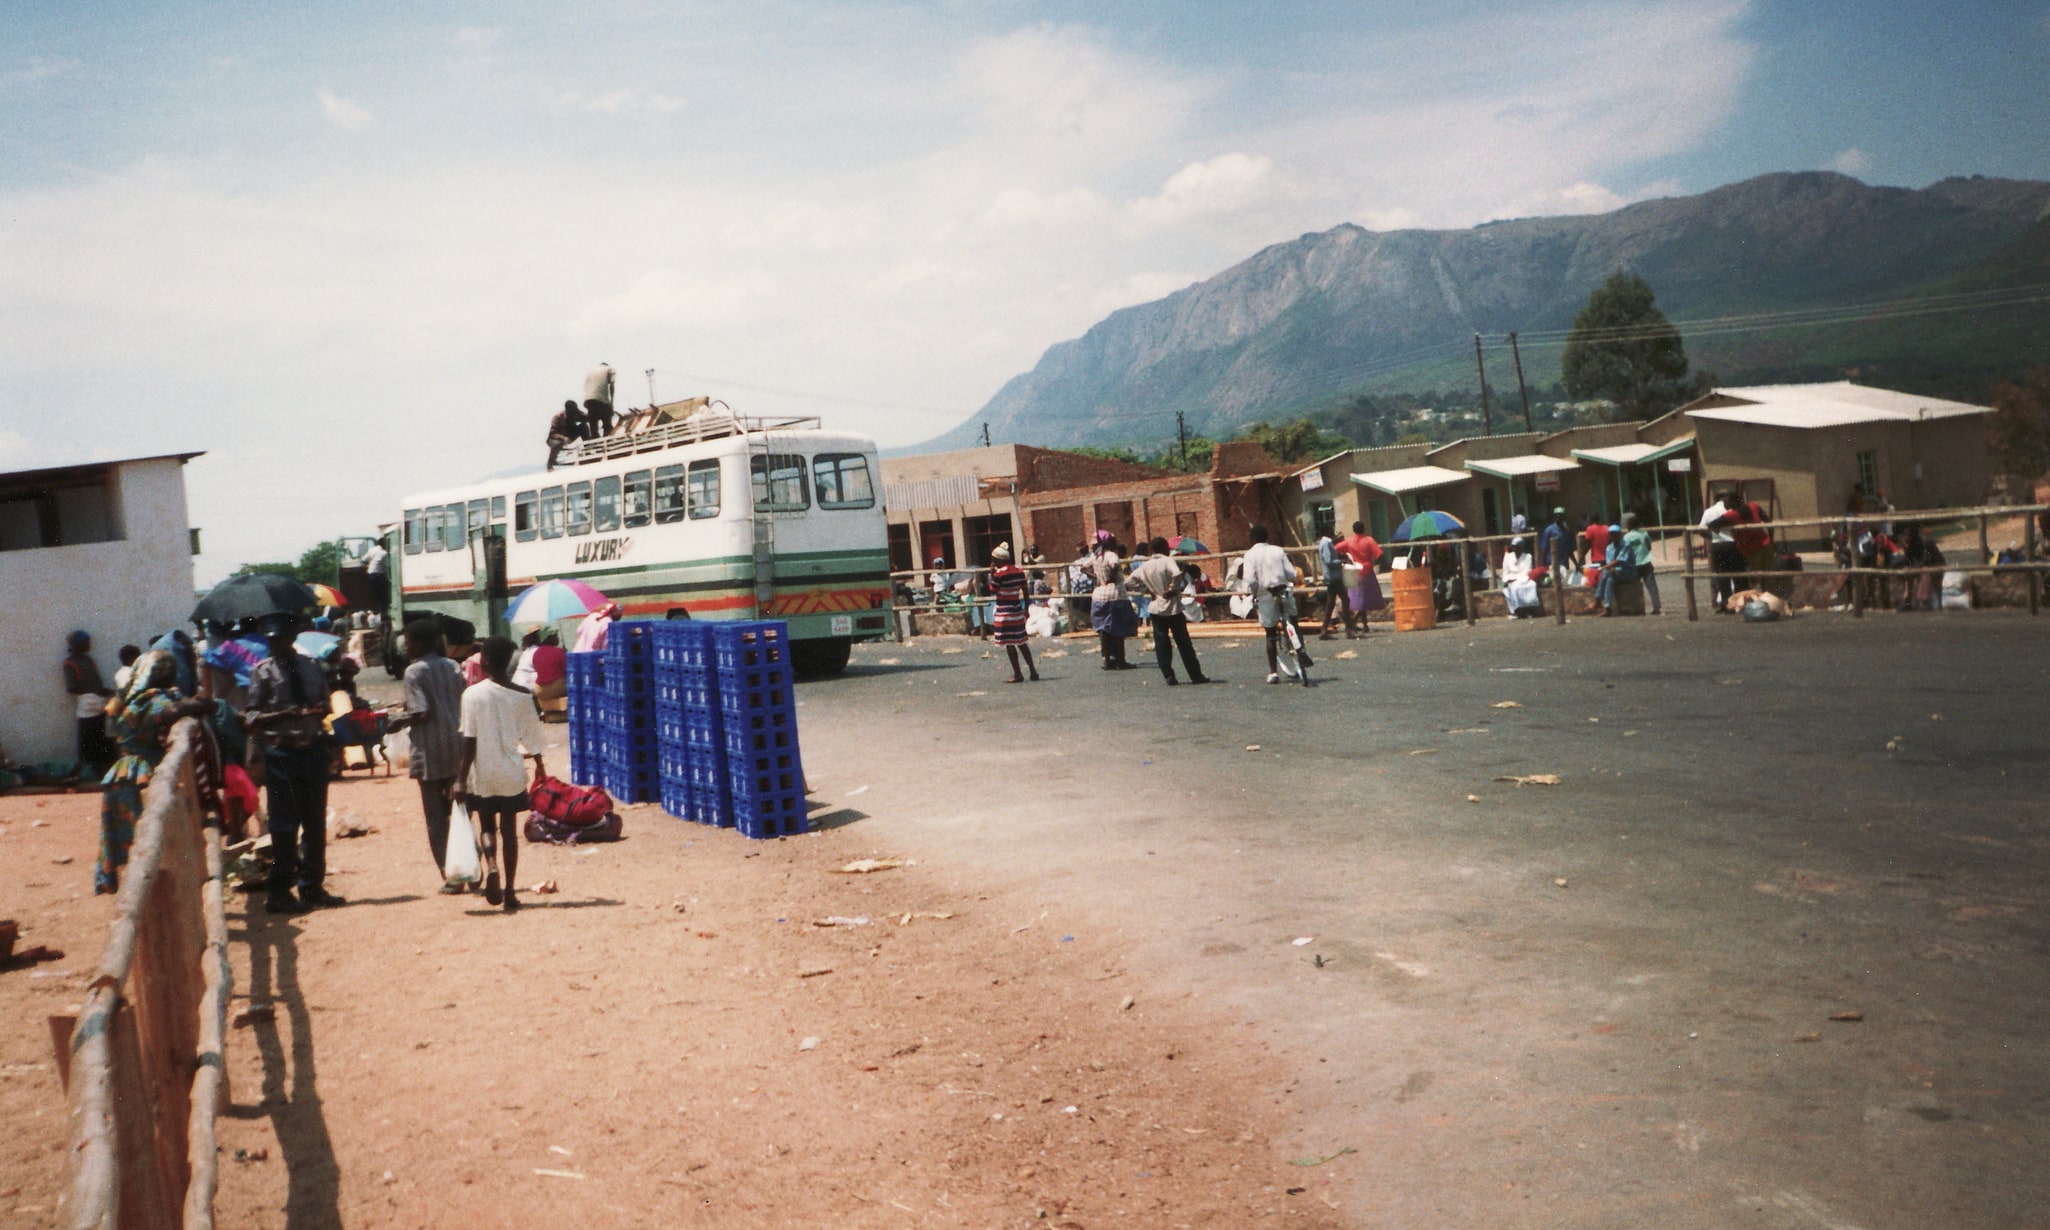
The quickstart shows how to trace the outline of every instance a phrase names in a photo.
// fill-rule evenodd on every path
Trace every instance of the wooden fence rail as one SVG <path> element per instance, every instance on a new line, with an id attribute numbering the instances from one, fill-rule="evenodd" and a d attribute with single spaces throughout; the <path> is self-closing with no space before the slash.
<path id="1" fill-rule="evenodd" d="M 211 1230 L 216 1182 L 215 1116 L 228 1098 L 223 1052 L 231 985 L 224 906 L 224 870 L 219 828 L 200 809 L 193 770 L 201 731 L 188 719 L 178 722 L 148 788 L 107 946 L 80 1013 L 64 1041 L 72 1146 L 72 1177 L 67 1222 L 75 1230 L 160 1230 L 182 1224 L 188 1230 Z"/>

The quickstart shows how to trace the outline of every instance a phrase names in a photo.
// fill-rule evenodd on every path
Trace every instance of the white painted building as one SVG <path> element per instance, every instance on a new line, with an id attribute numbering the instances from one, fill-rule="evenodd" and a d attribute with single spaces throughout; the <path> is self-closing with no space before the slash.
<path id="1" fill-rule="evenodd" d="M 75 759 L 77 731 L 74 700 L 66 694 L 62 667 L 68 633 L 77 628 L 90 634 L 103 681 L 111 688 L 122 644 L 143 646 L 169 629 L 184 626 L 196 602 L 193 578 L 194 535 L 188 525 L 183 468 L 194 452 L 0 473 L 0 699 L 0 749 L 20 764 Z"/>

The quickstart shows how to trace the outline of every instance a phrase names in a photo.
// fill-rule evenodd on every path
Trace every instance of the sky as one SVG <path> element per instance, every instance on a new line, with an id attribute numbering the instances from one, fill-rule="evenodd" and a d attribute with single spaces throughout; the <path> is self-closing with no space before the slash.
<path id="1" fill-rule="evenodd" d="M 599 360 L 619 369 L 622 404 L 669 400 L 708 392 L 751 414 L 813 414 L 893 448 L 923 440 L 970 417 L 1005 381 L 1117 308 L 1158 298 L 1279 242 L 1338 225 L 1461 227 L 1499 217 L 1595 212 L 1780 170 L 1836 169 L 1873 183 L 1919 187 L 1956 173 L 2050 179 L 2050 2 L 1804 4 L 1785 0 L 1371 3 L 684 0 L 310 5 L 13 0 L 0 8 L 0 469 L 204 449 L 186 473 L 202 582 L 394 519 L 406 495 L 540 463 L 547 418 Z"/>

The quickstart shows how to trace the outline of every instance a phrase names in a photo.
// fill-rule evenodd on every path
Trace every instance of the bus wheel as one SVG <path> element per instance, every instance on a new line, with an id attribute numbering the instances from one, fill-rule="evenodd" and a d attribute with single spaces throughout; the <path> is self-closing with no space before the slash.
<path id="1" fill-rule="evenodd" d="M 851 638 L 830 638 L 796 641 L 791 648 L 793 670 L 798 676 L 818 678 L 838 675 L 844 670 L 850 659 L 852 643 Z"/>

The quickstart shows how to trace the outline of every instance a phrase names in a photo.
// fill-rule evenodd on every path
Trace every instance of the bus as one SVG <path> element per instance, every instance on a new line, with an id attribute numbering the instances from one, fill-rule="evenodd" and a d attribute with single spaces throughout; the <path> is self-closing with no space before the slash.
<path id="1" fill-rule="evenodd" d="M 892 628 L 886 523 L 875 443 L 864 436 L 823 430 L 817 418 L 760 419 L 736 415 L 722 403 L 697 398 L 632 413 L 611 435 L 568 444 L 554 469 L 409 496 L 386 538 L 390 584 L 386 667 L 396 673 L 404 668 L 397 630 L 416 618 L 435 618 L 452 636 L 509 634 L 505 607 L 526 587 L 550 578 L 584 581 L 620 604 L 625 617 L 665 619 L 780 619 L 789 625 L 793 669 L 810 676 L 843 670 L 854 642 L 885 639 Z"/>

